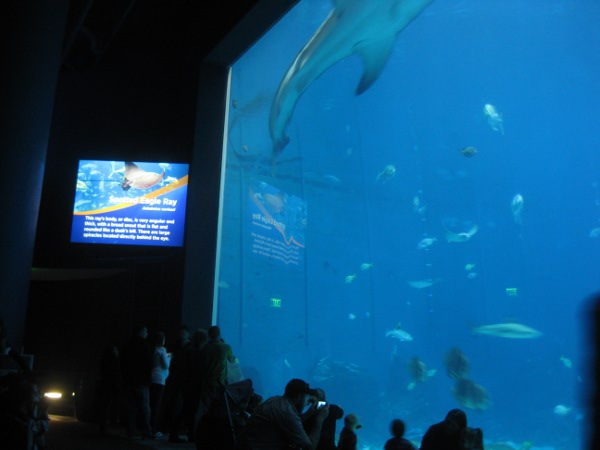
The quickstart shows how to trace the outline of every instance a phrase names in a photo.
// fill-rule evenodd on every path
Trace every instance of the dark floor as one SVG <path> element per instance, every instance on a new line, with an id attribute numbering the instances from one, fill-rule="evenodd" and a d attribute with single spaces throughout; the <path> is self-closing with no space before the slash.
<path id="1" fill-rule="evenodd" d="M 150 448 L 164 450 L 191 450 L 196 448 L 193 443 L 176 444 L 168 442 L 168 438 L 138 441 L 127 439 L 124 430 L 118 428 L 112 429 L 104 436 L 99 436 L 97 425 L 79 422 L 73 417 L 51 415 L 49 430 L 46 434 L 46 442 L 47 450 L 146 450 Z"/>

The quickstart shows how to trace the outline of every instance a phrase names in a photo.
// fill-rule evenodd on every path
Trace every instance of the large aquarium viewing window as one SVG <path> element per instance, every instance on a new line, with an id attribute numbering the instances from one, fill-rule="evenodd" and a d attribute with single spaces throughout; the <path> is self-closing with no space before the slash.
<path id="1" fill-rule="evenodd" d="M 231 67 L 218 271 L 217 321 L 240 362 L 240 369 L 264 398 L 281 394 L 290 378 L 302 378 L 326 392 L 328 401 L 359 417 L 364 427 L 357 432 L 360 449 L 383 449 L 391 419 L 405 420 L 408 438 L 417 446 L 429 426 L 442 420 L 452 407 L 467 412 L 469 426 L 482 428 L 487 449 L 570 449 L 583 448 L 591 388 L 587 318 L 591 299 L 600 286 L 600 89 L 599 2 L 594 0 L 502 1 L 360 1 L 302 0 Z"/>

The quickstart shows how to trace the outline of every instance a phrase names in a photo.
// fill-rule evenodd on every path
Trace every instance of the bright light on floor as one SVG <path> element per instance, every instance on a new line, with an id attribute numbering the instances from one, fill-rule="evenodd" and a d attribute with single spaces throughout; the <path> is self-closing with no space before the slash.
<path id="1" fill-rule="evenodd" d="M 48 392 L 44 394 L 44 397 L 51 399 L 58 399 L 62 398 L 62 393 L 56 392 Z"/>

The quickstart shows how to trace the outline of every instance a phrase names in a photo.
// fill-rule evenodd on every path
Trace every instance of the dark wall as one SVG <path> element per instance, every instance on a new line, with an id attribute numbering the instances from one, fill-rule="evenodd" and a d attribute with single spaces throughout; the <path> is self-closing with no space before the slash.
<path id="1" fill-rule="evenodd" d="M 0 319 L 6 326 L 0 333 L 6 333 L 10 345 L 19 350 L 22 346 L 29 278 L 40 199 L 55 88 L 60 62 L 62 37 L 68 10 L 68 0 L 58 0 L 51 3 L 32 0 L 5 0 L 0 3 L 0 152 L 4 169 L 0 181 L 0 186 L 3 197 L 0 219 Z"/>
<path id="2" fill-rule="evenodd" d="M 69 279 L 68 271 L 61 271 L 61 281 L 36 280 L 31 285 L 26 333 L 26 351 L 41 353 L 36 359 L 46 367 L 51 360 L 63 366 L 61 354 L 70 345 L 78 357 L 95 357 L 109 340 L 121 341 L 134 322 L 145 322 L 152 329 L 174 334 L 181 321 L 185 258 L 185 248 L 157 248 L 132 246 L 74 245 L 69 242 L 77 164 L 80 159 L 104 159 L 203 163 L 192 160 L 196 123 L 196 110 L 200 61 L 256 2 L 159 0 L 133 2 L 133 8 L 128 10 L 129 1 L 94 2 L 82 21 L 87 2 L 76 0 L 71 2 L 64 47 L 64 61 L 59 75 L 38 220 L 33 266 L 47 268 L 123 268 L 129 276 L 113 279 Z M 56 334 L 69 324 L 73 325 L 68 333 Z M 54 333 L 52 323 L 60 324 Z"/>

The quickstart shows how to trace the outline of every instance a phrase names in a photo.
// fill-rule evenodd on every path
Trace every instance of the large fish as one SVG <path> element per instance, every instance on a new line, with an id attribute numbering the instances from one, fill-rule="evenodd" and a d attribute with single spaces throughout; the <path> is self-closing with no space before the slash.
<path id="1" fill-rule="evenodd" d="M 457 243 L 469 241 L 478 231 L 478 225 L 474 224 L 468 231 L 457 233 L 451 231 L 442 224 L 444 231 L 444 235 L 448 243 L 453 243 L 451 242 Z"/>
<path id="2" fill-rule="evenodd" d="M 160 174 L 152 172 L 148 172 L 140 168 L 132 162 L 126 162 L 124 176 L 121 186 L 123 190 L 128 190 L 132 187 L 138 189 L 149 189 L 162 181 L 165 174 L 165 170 Z"/>
<path id="3" fill-rule="evenodd" d="M 481 410 L 483 411 L 489 409 L 490 401 L 487 391 L 480 385 L 468 379 L 464 378 L 458 380 L 452 390 L 452 395 L 463 407 L 476 410 Z"/>
<path id="4" fill-rule="evenodd" d="M 518 323 L 508 322 L 509 323 L 504 323 L 485 325 L 473 328 L 472 333 L 513 339 L 533 339 L 542 336 L 541 332 L 530 327 Z"/>
<path id="5" fill-rule="evenodd" d="M 434 0 L 335 0 L 335 7 L 297 56 L 283 78 L 278 89 L 271 108 L 269 123 L 270 133 L 273 144 L 273 160 L 282 151 L 289 141 L 286 131 L 296 104 L 303 93 L 314 81 L 335 64 L 351 55 L 356 54 L 363 60 L 364 72 L 356 90 L 357 95 L 363 93 L 376 81 L 383 69 L 392 50 L 395 37 Z"/>
<path id="6" fill-rule="evenodd" d="M 401 341 L 413 341 L 413 337 L 407 332 L 401 329 L 401 325 L 399 322 L 393 330 L 388 330 L 386 333 L 386 337 L 391 337 L 397 339 Z"/>

